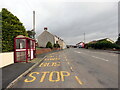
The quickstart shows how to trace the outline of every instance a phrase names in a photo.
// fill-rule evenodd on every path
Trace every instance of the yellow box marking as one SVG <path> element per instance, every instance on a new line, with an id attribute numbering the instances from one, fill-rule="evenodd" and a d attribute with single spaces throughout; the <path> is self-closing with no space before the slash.
<path id="1" fill-rule="evenodd" d="M 41 78 L 40 82 L 43 82 L 47 73 L 50 73 L 48 72 L 42 72 L 43 74 Z"/>
<path id="2" fill-rule="evenodd" d="M 66 71 L 60 71 L 61 79 L 61 81 L 64 81 L 64 77 L 67 76 L 70 76 L 70 73 Z M 66 75 L 65 74 L 66 72 Z"/>
<path id="3" fill-rule="evenodd" d="M 33 78 L 31 80 L 27 79 L 24 80 L 24 82 L 32 82 L 36 80 L 36 77 L 32 75 L 35 74 L 39 74 L 39 72 L 33 72 L 29 74 L 29 77 Z"/>
<path id="4" fill-rule="evenodd" d="M 76 79 L 79 84 L 82 85 L 83 83 L 76 75 L 75 77 Z"/>
<path id="5" fill-rule="evenodd" d="M 53 82 L 57 82 L 60 81 L 60 75 L 58 71 L 54 71 L 50 73 L 49 77 L 49 81 Z M 57 79 L 55 80 L 53 80 L 53 74 L 57 73 L 55 74 L 57 74 Z"/>

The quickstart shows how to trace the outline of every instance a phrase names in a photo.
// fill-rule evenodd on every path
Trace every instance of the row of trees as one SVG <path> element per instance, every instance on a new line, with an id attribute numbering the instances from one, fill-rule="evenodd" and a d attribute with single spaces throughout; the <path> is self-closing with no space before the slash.
<path id="1" fill-rule="evenodd" d="M 51 42 L 49 42 L 46 44 L 46 48 L 52 48 L 50 49 L 55 48 L 60 48 L 60 45 L 58 44 L 54 44 L 53 46 Z"/>
<path id="2" fill-rule="evenodd" d="M 89 48 L 100 49 L 114 49 L 112 48 L 116 49 L 120 49 L 120 45 L 116 44 L 117 43 L 112 43 L 108 41 L 104 40 L 105 41 L 99 41 L 95 43 L 89 43 L 85 45 L 85 48 Z"/>

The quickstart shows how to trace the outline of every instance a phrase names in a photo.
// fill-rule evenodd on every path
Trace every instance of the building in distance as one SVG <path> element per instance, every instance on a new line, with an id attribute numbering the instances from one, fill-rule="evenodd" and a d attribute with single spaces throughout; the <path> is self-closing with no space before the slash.
<path id="1" fill-rule="evenodd" d="M 62 49 L 66 48 L 66 44 L 65 44 L 64 40 L 57 36 L 52 34 L 49 32 L 48 31 L 47 27 L 45 27 L 43 32 L 38 36 L 38 47 L 42 47 L 42 48 L 46 47 L 46 45 L 49 41 L 50 43 L 51 41 L 52 45 L 57 44 L 59 44 L 61 49 Z"/>
<path id="2" fill-rule="evenodd" d="M 79 48 L 84 48 L 85 44 L 84 42 L 80 42 L 75 45 Z"/>

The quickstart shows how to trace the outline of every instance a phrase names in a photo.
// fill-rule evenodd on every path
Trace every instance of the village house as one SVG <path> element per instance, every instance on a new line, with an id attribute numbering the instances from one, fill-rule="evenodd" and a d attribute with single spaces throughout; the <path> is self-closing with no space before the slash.
<path id="1" fill-rule="evenodd" d="M 65 44 L 64 40 L 63 40 L 59 37 L 55 35 L 54 35 L 47 31 L 47 28 L 44 28 L 44 30 L 38 37 L 38 47 L 46 47 L 46 45 L 49 41 L 50 43 L 51 41 L 52 45 L 57 44 L 59 44 L 61 49 L 62 49 L 66 48 L 66 44 Z"/>

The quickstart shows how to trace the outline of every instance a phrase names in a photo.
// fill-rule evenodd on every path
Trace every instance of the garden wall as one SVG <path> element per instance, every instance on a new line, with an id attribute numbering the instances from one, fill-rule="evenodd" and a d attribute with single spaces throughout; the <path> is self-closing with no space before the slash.
<path id="1" fill-rule="evenodd" d="M 0 53 L 0 68 L 2 68 L 3 67 L 14 63 L 14 52 L 7 52 L 5 53 Z"/>
<path id="2" fill-rule="evenodd" d="M 52 48 L 54 49 L 46 48 L 41 48 L 43 49 L 38 49 L 36 50 L 36 54 L 41 54 L 53 51 L 58 50 L 60 50 L 60 48 Z"/>

